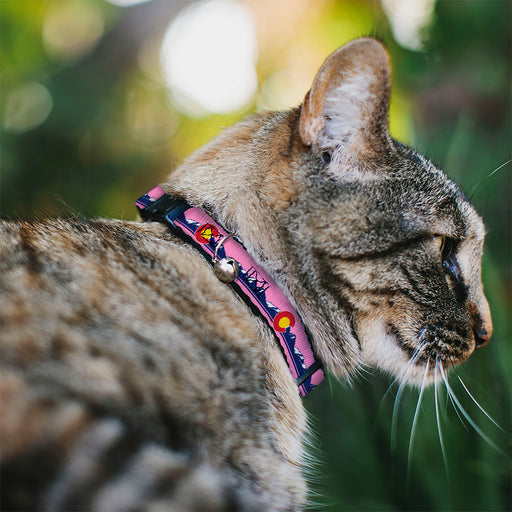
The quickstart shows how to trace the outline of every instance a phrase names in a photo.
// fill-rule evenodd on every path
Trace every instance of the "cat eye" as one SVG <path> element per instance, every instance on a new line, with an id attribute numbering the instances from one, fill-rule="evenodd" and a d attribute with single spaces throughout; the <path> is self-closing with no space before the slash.
<path id="1" fill-rule="evenodd" d="M 321 153 L 320 158 L 323 164 L 326 165 L 330 163 L 332 158 L 332 151 L 330 150 L 326 150 Z"/>
<path id="2" fill-rule="evenodd" d="M 446 242 L 446 237 L 442 235 L 437 235 L 435 236 L 434 237 L 434 241 L 440 253 L 443 254 L 445 248 Z"/>
<path id="3" fill-rule="evenodd" d="M 451 257 L 457 242 L 453 239 L 443 235 L 434 235 L 434 242 L 440 253 L 443 264 Z"/>
<path id="4" fill-rule="evenodd" d="M 445 273 L 449 276 L 456 282 L 460 282 L 460 268 L 455 255 L 455 251 L 456 241 L 443 235 L 434 235 L 434 241 L 441 255 L 442 266 Z"/>

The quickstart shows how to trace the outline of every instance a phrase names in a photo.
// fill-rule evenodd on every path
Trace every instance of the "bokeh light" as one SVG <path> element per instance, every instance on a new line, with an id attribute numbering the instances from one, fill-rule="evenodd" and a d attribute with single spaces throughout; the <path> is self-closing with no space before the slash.
<path id="1" fill-rule="evenodd" d="M 431 23 L 436 0 L 382 0 L 383 6 L 390 20 L 392 30 L 396 40 L 403 47 L 414 50 L 421 50 L 423 46 L 424 32 Z"/>
<path id="2" fill-rule="evenodd" d="M 50 56 L 64 60 L 74 59 L 89 53 L 96 45 L 104 31 L 104 23 L 102 13 L 99 7 L 92 2 L 74 1 L 51 2 L 45 17 L 43 25 L 43 40 L 46 50 Z"/>
<path id="3" fill-rule="evenodd" d="M 179 110 L 189 115 L 200 116 L 209 113 L 229 113 L 243 109 L 250 103 L 257 90 L 257 80 L 255 63 L 257 52 L 257 43 L 252 15 L 250 10 L 234 0 L 212 0 L 189 6 L 168 26 L 161 48 L 161 65 L 174 102 Z"/>
<path id="4" fill-rule="evenodd" d="M 47 88 L 41 84 L 36 82 L 29 82 L 15 89 L 7 96 L 3 124 L 4 129 L 12 132 L 21 133 L 35 128 L 43 123 L 51 112 L 53 105 L 53 100 Z"/>
<path id="5" fill-rule="evenodd" d="M 136 4 L 149 2 L 151 0 L 105 0 L 108 2 L 114 5 L 116 5 L 122 7 L 128 7 Z"/>

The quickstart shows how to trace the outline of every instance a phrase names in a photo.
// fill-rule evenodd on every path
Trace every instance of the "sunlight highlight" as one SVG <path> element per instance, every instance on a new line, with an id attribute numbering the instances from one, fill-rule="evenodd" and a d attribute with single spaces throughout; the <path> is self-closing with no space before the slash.
<path id="1" fill-rule="evenodd" d="M 160 57 L 165 78 L 173 100 L 178 109 L 188 115 L 199 116 L 211 113 L 229 113 L 243 109 L 252 101 L 257 89 L 257 80 L 255 64 L 257 53 L 257 43 L 253 19 L 249 9 L 233 0 L 210 0 L 192 6 L 184 10 L 168 27 L 162 44 Z"/>
<path id="2" fill-rule="evenodd" d="M 421 50 L 423 45 L 422 35 L 424 31 L 431 23 L 436 0 L 382 0 L 382 4 L 391 24 L 392 29 L 396 40 L 401 46 L 414 50 Z"/>

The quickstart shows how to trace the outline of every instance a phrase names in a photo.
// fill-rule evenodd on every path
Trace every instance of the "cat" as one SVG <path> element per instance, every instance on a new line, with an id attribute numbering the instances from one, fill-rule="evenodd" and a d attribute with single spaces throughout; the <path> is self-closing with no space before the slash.
<path id="1" fill-rule="evenodd" d="M 229 128 L 192 155 L 161 185 L 136 202 L 146 222 L 93 219 L 4 220 L 1 224 L 0 294 L 2 510 L 302 510 L 308 498 L 302 465 L 307 422 L 301 396 L 321 381 L 324 371 L 347 380 L 362 366 L 376 367 L 414 386 L 426 385 L 488 342 L 493 328 L 480 277 L 484 223 L 455 184 L 423 156 L 391 138 L 388 127 L 391 71 L 387 49 L 374 38 L 362 38 L 348 43 L 329 56 L 319 70 L 301 106 L 288 111 L 258 113 Z M 263 311 L 241 294 L 242 279 L 257 297 L 265 296 Z M 184 229 L 193 226 L 190 236 L 177 228 L 178 220 L 164 215 L 177 206 Z M 277 300 L 288 301 L 279 314 L 269 298 L 273 281 Z M 308 372 L 298 381 L 290 362 L 295 357 Z M 239 262 L 229 257 L 228 244 L 244 252 Z M 209 221 L 184 219 L 186 207 Z M 290 354 L 280 343 L 286 336 L 293 341 Z M 308 338 L 303 353 L 297 348 L 300 335 Z M 306 347 L 312 364 L 305 368 Z"/>

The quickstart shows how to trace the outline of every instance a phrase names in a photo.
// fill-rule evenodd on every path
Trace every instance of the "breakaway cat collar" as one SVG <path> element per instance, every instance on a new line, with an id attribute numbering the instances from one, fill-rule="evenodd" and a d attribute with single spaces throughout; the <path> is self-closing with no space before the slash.
<path id="1" fill-rule="evenodd" d="M 161 187 L 157 186 L 141 197 L 135 203 L 143 219 L 164 222 L 180 232 L 201 251 L 214 266 L 215 273 L 222 282 L 231 282 L 234 288 L 250 305 L 254 306 L 265 319 L 273 330 L 281 345 L 291 373 L 296 382 L 301 396 L 305 396 L 325 378 L 320 361 L 316 359 L 299 315 L 274 281 L 267 274 L 259 264 L 255 262 L 239 241 L 235 239 L 233 234 L 229 234 L 199 207 L 193 207 L 181 199 L 174 198 L 166 194 Z"/>

